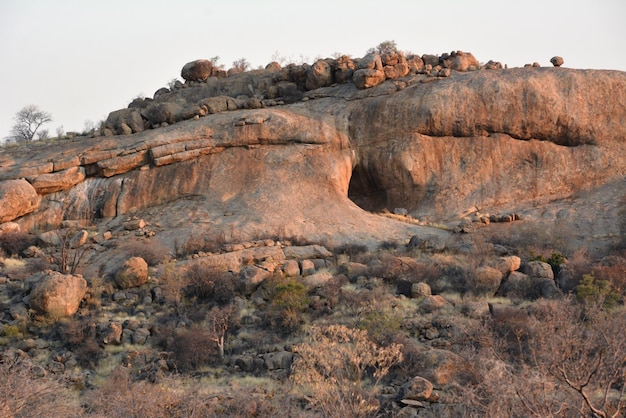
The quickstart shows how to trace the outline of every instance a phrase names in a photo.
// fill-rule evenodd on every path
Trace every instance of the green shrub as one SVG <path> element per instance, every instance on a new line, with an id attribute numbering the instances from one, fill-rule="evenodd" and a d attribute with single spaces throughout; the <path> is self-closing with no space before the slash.
<path id="1" fill-rule="evenodd" d="M 619 301 L 620 295 L 612 289 L 612 285 L 608 280 L 596 279 L 593 274 L 585 274 L 575 289 L 576 298 L 579 302 L 587 304 L 600 302 L 605 308 L 609 309 L 615 306 Z"/>
<path id="2" fill-rule="evenodd" d="M 370 339 L 378 344 L 383 345 L 389 344 L 393 339 L 399 330 L 402 322 L 401 318 L 397 316 L 377 311 L 373 311 L 366 314 L 360 321 L 358 327 L 360 329 L 366 330 Z"/>

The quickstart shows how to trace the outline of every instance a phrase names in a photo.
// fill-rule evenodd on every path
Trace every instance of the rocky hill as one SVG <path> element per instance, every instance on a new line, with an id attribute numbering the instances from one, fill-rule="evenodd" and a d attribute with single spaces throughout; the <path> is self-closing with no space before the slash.
<path id="1" fill-rule="evenodd" d="M 185 79 L 111 113 L 99 129 L 88 136 L 4 146 L 0 154 L 0 416 L 308 416 L 386 416 L 516 416 L 560 409 L 576 414 L 624 412 L 623 334 L 626 282 L 626 72 L 567 69 L 556 56 L 553 67 L 504 68 L 492 60 L 483 66 L 471 54 L 458 51 L 440 56 L 407 56 L 397 52 L 320 60 L 311 65 L 269 65 L 263 70 L 227 73 L 203 59 L 186 64 L 180 74 Z M 582 388 L 567 376 L 589 376 Z M 323 364 L 330 365 L 324 376 L 316 375 Z"/>
<path id="2" fill-rule="evenodd" d="M 599 225 L 593 235 L 610 236 L 619 233 L 619 207 L 624 195 L 626 116 L 626 75 L 620 72 L 527 67 L 514 69 L 476 70 L 470 53 L 437 56 L 439 65 L 418 65 L 399 54 L 400 59 L 374 54 L 359 60 L 321 60 L 311 66 L 280 66 L 223 77 L 207 76 L 199 61 L 188 64 L 182 74 L 195 79 L 156 92 L 154 99 L 135 100 L 128 108 L 112 112 L 96 137 L 4 149 L 0 161 L 0 222 L 16 221 L 25 230 L 57 228 L 66 220 L 92 222 L 133 215 L 159 208 L 158 223 L 188 236 L 191 230 L 223 235 L 236 231 L 237 240 L 282 233 L 340 242 L 374 239 L 406 239 L 424 229 L 371 214 L 386 209 L 426 221 L 442 223 L 481 213 L 516 212 L 540 219 L 548 204 L 607 186 L 614 204 L 597 208 L 596 218 L 613 221 L 611 225 Z M 365 84 L 355 81 L 362 72 L 378 74 L 377 82 Z"/>

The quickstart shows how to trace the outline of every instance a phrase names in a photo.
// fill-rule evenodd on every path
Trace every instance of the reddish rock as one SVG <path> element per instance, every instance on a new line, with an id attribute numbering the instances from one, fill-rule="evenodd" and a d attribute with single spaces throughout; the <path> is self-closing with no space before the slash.
<path id="1" fill-rule="evenodd" d="M 181 71 L 181 76 L 184 80 L 189 81 L 203 81 L 210 77 L 213 69 L 213 64 L 208 60 L 204 59 L 200 59 L 188 63 L 184 65 Z"/>
<path id="2" fill-rule="evenodd" d="M 87 286 L 86 280 L 80 275 L 64 274 L 48 270 L 34 276 L 28 279 L 37 282 L 30 294 L 29 304 L 31 308 L 42 314 L 46 314 L 52 317 L 58 318 L 71 316 L 78 310 L 80 303 L 86 294 Z"/>
<path id="3" fill-rule="evenodd" d="M 148 279 L 148 266 L 145 260 L 140 257 L 131 257 L 122 264 L 115 275 L 115 281 L 121 289 L 126 289 L 140 286 L 146 283 Z"/>
<path id="4" fill-rule="evenodd" d="M 39 197 L 34 187 L 24 179 L 8 180 L 0 182 L 0 223 L 12 221 L 26 214 L 33 212 L 38 208 L 39 202 Z"/>

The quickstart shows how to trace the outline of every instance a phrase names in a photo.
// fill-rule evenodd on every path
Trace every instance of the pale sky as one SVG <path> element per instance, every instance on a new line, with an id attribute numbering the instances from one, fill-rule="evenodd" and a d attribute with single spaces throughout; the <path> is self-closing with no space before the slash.
<path id="1" fill-rule="evenodd" d="M 109 112 L 126 107 L 131 100 L 140 95 L 149 97 L 173 78 L 180 78 L 181 67 L 191 60 L 221 56 L 220 62 L 230 69 L 234 60 L 244 57 L 255 67 L 264 66 L 276 55 L 300 63 L 304 56 L 309 64 L 317 57 L 328 57 L 338 52 L 362 58 L 366 50 L 386 40 L 394 40 L 400 50 L 421 54 L 439 54 L 456 50 L 471 52 L 481 63 L 493 59 L 514 68 L 535 61 L 550 67 L 550 58 L 558 54 L 566 60 L 563 67 L 626 70 L 626 0 L 512 0 L 394 0 L 318 0 L 314 1 L 276 0 L 177 0 L 0 0 L 0 139 L 8 135 L 16 112 L 32 103 L 52 114 L 53 121 L 45 126 L 53 137 L 60 125 L 67 131 L 82 131 L 87 120 L 97 122 L 106 118 Z"/>

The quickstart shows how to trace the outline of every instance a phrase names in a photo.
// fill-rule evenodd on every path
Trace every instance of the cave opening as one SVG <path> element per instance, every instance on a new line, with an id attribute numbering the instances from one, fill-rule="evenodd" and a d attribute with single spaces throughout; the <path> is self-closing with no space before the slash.
<path id="1" fill-rule="evenodd" d="M 367 169 L 359 164 L 353 170 L 349 185 L 348 194 L 349 199 L 361 208 L 367 211 L 373 212 L 377 212 L 387 208 L 388 199 L 387 192 L 380 183 L 379 177 L 374 169 Z"/>

